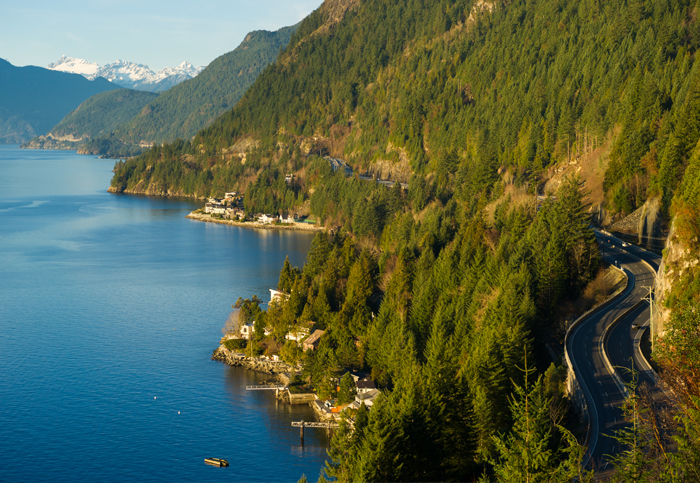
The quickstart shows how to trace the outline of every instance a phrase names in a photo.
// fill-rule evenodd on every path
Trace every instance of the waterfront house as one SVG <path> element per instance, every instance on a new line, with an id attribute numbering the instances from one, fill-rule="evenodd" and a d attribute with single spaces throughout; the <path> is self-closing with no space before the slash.
<path id="1" fill-rule="evenodd" d="M 374 382 L 369 377 L 365 377 L 356 381 L 357 394 L 361 394 L 372 391 L 372 390 L 376 390 L 376 386 Z"/>
<path id="2" fill-rule="evenodd" d="M 317 329 L 305 340 L 302 345 L 304 350 L 313 350 L 317 349 L 321 337 L 325 332 L 325 331 Z"/>
<path id="3" fill-rule="evenodd" d="M 251 324 L 247 324 L 242 326 L 241 329 L 241 337 L 244 339 L 249 340 L 254 332 L 254 325 L 252 322 Z"/>
<path id="4" fill-rule="evenodd" d="M 248 324 L 242 326 L 240 330 L 241 338 L 249 340 L 255 332 L 255 325 L 254 327 L 255 322 L 253 321 L 252 323 Z M 272 334 L 272 329 L 268 327 L 264 327 L 264 336 L 268 336 Z"/>
<path id="5" fill-rule="evenodd" d="M 366 392 L 359 393 L 355 396 L 355 400 L 352 405 L 353 408 L 358 409 L 363 403 L 369 408 L 371 407 L 378 396 L 381 392 L 376 388 Z"/>
<path id="6" fill-rule="evenodd" d="M 265 224 L 269 224 L 274 223 L 278 219 L 275 215 L 267 214 L 262 214 L 258 219 L 258 221 Z"/>
<path id="7" fill-rule="evenodd" d="M 366 408 L 371 408 L 376 400 L 380 393 L 379 389 L 373 389 L 373 390 L 360 394 L 355 395 L 355 400 L 348 406 L 352 409 L 359 409 L 363 403 L 368 407 Z"/>
<path id="8" fill-rule="evenodd" d="M 280 291 L 273 289 L 269 289 L 271 294 L 270 305 L 274 302 L 281 302 L 287 300 L 290 296 L 290 295 Z"/>
<path id="9" fill-rule="evenodd" d="M 210 198 L 208 203 L 205 204 L 205 213 L 214 214 L 224 215 L 226 212 L 226 207 L 221 201 L 214 198 Z"/>
<path id="10" fill-rule="evenodd" d="M 314 322 L 305 322 L 307 323 L 302 323 L 294 327 L 286 334 L 285 339 L 299 342 L 308 337 L 310 333 L 310 329 L 314 324 Z"/>

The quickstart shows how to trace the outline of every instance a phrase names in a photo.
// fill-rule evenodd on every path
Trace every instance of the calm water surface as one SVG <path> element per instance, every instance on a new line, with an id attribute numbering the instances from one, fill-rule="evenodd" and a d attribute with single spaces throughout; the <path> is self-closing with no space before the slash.
<path id="1" fill-rule="evenodd" d="M 183 217 L 198 205 L 192 201 L 106 194 L 114 162 L 67 152 L 19 150 L 16 146 L 0 146 L 0 481 L 82 482 L 87 481 L 296 481 L 303 473 L 315 480 L 324 462 L 328 442 L 323 432 L 307 431 L 305 447 L 299 445 L 298 429 L 290 427 L 290 420 L 313 419 L 310 407 L 278 405 L 270 392 L 245 392 L 245 385 L 264 379 L 258 375 L 209 360 L 232 304 L 238 296 L 259 295 L 266 300 L 287 254 L 294 265 L 302 265 L 311 242 L 311 234 L 252 230 L 197 222 Z M 227 457 L 232 467 L 224 469 L 205 466 L 203 460 L 206 456 Z"/>

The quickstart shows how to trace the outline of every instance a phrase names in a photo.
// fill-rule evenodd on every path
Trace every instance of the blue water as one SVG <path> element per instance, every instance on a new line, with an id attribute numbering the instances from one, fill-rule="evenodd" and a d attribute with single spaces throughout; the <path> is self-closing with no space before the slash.
<path id="1" fill-rule="evenodd" d="M 200 204 L 191 201 L 106 194 L 114 162 L 67 152 L 19 150 L 16 146 L 0 146 L 0 481 L 57 482 L 188 481 L 296 481 L 303 473 L 315 480 L 324 462 L 328 442 L 324 433 L 307 431 L 305 447 L 300 446 L 298 432 L 289 421 L 314 418 L 309 407 L 278 404 L 270 392 L 246 392 L 244 387 L 265 377 L 210 360 L 233 302 L 240 296 L 267 298 L 287 254 L 294 265 L 302 264 L 313 237 L 307 233 L 261 231 L 190 221 L 183 217 Z M 231 468 L 213 468 L 202 463 L 207 455 L 229 459 Z"/>

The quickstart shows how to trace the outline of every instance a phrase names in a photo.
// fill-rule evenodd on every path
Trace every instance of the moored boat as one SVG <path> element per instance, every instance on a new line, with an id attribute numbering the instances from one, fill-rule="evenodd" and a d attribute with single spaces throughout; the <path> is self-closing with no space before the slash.
<path id="1" fill-rule="evenodd" d="M 205 458 L 205 463 L 209 465 L 221 467 L 228 467 L 229 465 L 228 461 L 224 459 L 211 457 L 209 458 Z"/>

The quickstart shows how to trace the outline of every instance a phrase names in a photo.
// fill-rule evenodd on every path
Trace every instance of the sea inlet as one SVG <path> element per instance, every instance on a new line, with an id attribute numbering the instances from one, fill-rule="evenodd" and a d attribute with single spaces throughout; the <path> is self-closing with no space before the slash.
<path id="1" fill-rule="evenodd" d="M 209 360 L 232 305 L 239 296 L 266 296 L 276 284 L 285 255 L 296 265 L 302 265 L 314 234 L 288 231 L 260 231 L 188 220 L 184 216 L 202 204 L 194 201 L 107 194 L 114 162 L 64 151 L 21 150 L 15 144 L 0 146 L 0 463 L 0 481 L 41 482 L 208 481 L 295 482 L 303 473 L 315 481 L 325 461 L 328 443 L 324 431 L 308 432 L 304 447 L 290 421 L 314 419 L 310 408 L 277 403 L 271 391 L 246 391 L 244 386 L 262 381 L 263 376 Z M 203 463 L 210 456 L 228 459 L 230 468 L 216 468 Z"/>

